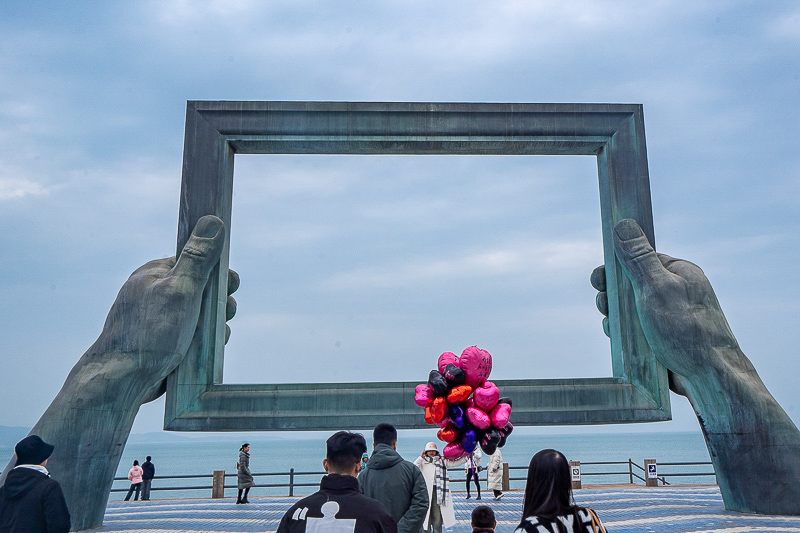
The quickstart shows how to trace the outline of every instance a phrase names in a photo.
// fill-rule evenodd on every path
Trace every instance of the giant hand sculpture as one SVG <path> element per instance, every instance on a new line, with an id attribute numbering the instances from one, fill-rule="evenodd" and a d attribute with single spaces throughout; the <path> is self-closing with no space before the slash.
<path id="1" fill-rule="evenodd" d="M 638 316 L 647 341 L 659 361 L 669 370 L 670 386 L 673 391 L 688 398 L 698 418 L 714 466 L 726 509 L 737 511 L 767 514 L 800 514 L 800 432 L 766 388 L 752 364 L 741 350 L 729 326 L 709 281 L 699 267 L 689 262 L 656 253 L 637 223 L 629 218 L 619 222 L 614 229 L 615 252 L 626 276 L 632 284 Z M 592 284 L 598 291 L 597 307 L 607 316 L 605 268 L 600 266 L 591 275 Z"/>
<path id="2" fill-rule="evenodd" d="M 179 257 L 151 261 L 135 271 L 122 287 L 108 315 L 100 336 L 73 367 L 62 388 L 31 432 L 54 444 L 56 449 L 46 465 L 53 477 L 61 484 L 72 518 L 73 530 L 77 531 L 99 527 L 102 523 L 110 488 L 132 425 L 140 406 L 163 394 L 165 379 L 185 357 L 197 325 L 202 294 L 210 272 L 218 262 L 225 239 L 224 223 L 217 217 L 205 216 L 199 220 Z M 238 289 L 238 276 L 232 271 L 229 276 L 228 295 Z M 235 311 L 235 300 L 228 296 L 229 319 Z"/>

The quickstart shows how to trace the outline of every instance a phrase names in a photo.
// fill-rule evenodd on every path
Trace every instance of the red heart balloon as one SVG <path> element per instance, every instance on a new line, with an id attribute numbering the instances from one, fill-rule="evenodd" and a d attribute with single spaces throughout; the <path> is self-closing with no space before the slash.
<path id="1" fill-rule="evenodd" d="M 446 415 L 448 406 L 447 401 L 444 397 L 437 397 L 434 401 L 430 409 L 433 422 L 436 423 L 440 422 L 444 417 Z"/>
<path id="2" fill-rule="evenodd" d="M 456 441 L 458 438 L 458 432 L 454 428 L 450 427 L 446 427 L 439 430 L 437 434 L 438 439 L 442 441 L 450 443 Z"/>
<path id="3" fill-rule="evenodd" d="M 452 404 L 460 403 L 468 398 L 471 395 L 473 388 L 467 385 L 461 385 L 453 388 L 447 397 L 447 401 Z"/>

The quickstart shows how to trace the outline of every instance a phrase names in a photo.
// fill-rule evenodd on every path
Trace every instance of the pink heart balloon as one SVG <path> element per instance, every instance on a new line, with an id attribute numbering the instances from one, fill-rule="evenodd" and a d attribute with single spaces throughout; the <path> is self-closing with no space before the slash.
<path id="1" fill-rule="evenodd" d="M 507 403 L 498 403 L 491 412 L 491 425 L 498 429 L 502 429 L 508 424 L 511 410 L 511 406 Z"/>
<path id="2" fill-rule="evenodd" d="M 464 350 L 458 360 L 458 366 L 466 373 L 466 384 L 476 388 L 481 386 L 489 377 L 492 367 L 492 358 L 488 351 L 480 349 L 476 346 L 470 346 Z"/>
<path id="3" fill-rule="evenodd" d="M 445 446 L 442 453 L 445 459 L 452 459 L 450 460 L 458 459 L 466 455 L 466 451 L 464 450 L 463 445 L 459 442 L 454 442 Z"/>
<path id="4" fill-rule="evenodd" d="M 480 409 L 473 407 L 468 407 L 466 412 L 468 420 L 477 428 L 481 430 L 484 430 L 490 427 L 491 423 L 492 423 L 489 415 Z"/>
<path id="5" fill-rule="evenodd" d="M 435 396 L 432 387 L 428 384 L 420 384 L 415 387 L 415 403 L 421 407 L 427 407 L 432 405 Z"/>
<path id="6" fill-rule="evenodd" d="M 450 352 L 444 352 L 439 357 L 437 366 L 440 373 L 444 374 L 447 365 L 452 363 L 458 366 L 458 357 L 454 353 Z"/>
<path id="7" fill-rule="evenodd" d="M 475 406 L 488 413 L 495 407 L 500 397 L 500 393 L 498 387 L 490 381 L 486 381 L 482 386 L 475 390 L 474 395 L 474 402 Z"/>

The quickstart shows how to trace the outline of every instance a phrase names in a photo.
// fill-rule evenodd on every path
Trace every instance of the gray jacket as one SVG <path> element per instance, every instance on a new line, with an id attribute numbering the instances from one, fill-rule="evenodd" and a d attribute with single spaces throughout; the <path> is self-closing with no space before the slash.
<path id="1" fill-rule="evenodd" d="M 381 502 L 397 523 L 398 533 L 419 533 L 427 513 L 429 497 L 425 481 L 419 469 L 412 463 L 403 459 L 391 446 L 384 444 L 377 444 L 369 460 L 367 469 L 361 471 L 357 479 L 364 494 Z"/>
<path id="2" fill-rule="evenodd" d="M 240 489 L 250 488 L 255 486 L 255 484 L 249 468 L 249 453 L 240 450 L 238 464 L 239 464 L 237 480 L 237 488 Z"/>

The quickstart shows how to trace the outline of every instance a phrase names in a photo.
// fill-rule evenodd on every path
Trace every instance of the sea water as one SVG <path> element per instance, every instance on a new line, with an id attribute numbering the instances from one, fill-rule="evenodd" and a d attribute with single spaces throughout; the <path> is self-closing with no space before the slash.
<path id="1" fill-rule="evenodd" d="M 325 440 L 329 434 L 322 432 L 258 432 L 250 434 L 169 434 L 167 438 L 145 435 L 133 435 L 127 444 L 117 471 L 117 477 L 125 478 L 135 459 L 141 464 L 149 454 L 156 467 L 156 476 L 203 475 L 208 477 L 194 479 L 154 480 L 153 487 L 182 486 L 210 486 L 213 470 L 223 470 L 228 474 L 234 474 L 240 446 L 245 442 L 251 444 L 250 465 L 252 473 L 282 473 L 282 476 L 256 476 L 257 487 L 251 490 L 254 495 L 288 495 L 287 487 L 264 487 L 268 484 L 287 484 L 289 469 L 296 471 L 295 482 L 311 485 L 295 487 L 294 495 L 308 494 L 316 490 L 322 471 L 322 460 L 325 455 Z M 713 472 L 711 465 L 669 467 L 660 465 L 672 462 L 710 462 L 709 456 L 701 432 L 604 433 L 595 431 L 571 434 L 551 434 L 531 428 L 522 428 L 510 436 L 501 451 L 504 462 L 509 463 L 511 478 L 524 478 L 531 456 L 540 449 L 551 448 L 561 451 L 568 459 L 580 461 L 584 483 L 629 483 L 628 464 L 608 465 L 586 465 L 593 462 L 614 462 L 627 463 L 629 459 L 641 467 L 645 459 L 655 459 L 659 464 L 659 474 L 671 472 Z M 400 431 L 397 449 L 404 458 L 413 461 L 421 452 L 427 442 L 436 440 L 434 430 Z M 210 488 L 194 490 L 153 491 L 151 498 L 210 497 Z M 669 483 L 715 483 L 714 476 L 667 477 Z M 453 489 L 463 490 L 463 475 L 452 471 Z M 114 481 L 113 489 L 127 489 L 129 482 L 125 479 Z M 13 447 L 0 447 L 0 457 L 12 457 Z M 511 488 L 524 488 L 524 480 L 513 480 Z M 124 492 L 112 492 L 110 500 L 123 499 Z M 620 472 L 614 475 L 592 475 L 593 472 Z M 371 431 L 363 433 L 371 449 Z M 235 485 L 235 477 L 228 477 L 225 485 Z M 235 490 L 228 489 L 225 496 L 235 496 Z M 633 471 L 644 477 L 640 469 L 633 467 Z M 484 458 L 481 464 L 486 465 L 488 458 Z"/>
<path id="2" fill-rule="evenodd" d="M 152 456 L 157 476 L 202 474 L 209 476 L 201 479 L 155 480 L 152 486 L 211 486 L 210 476 L 214 470 L 223 470 L 234 475 L 240 445 L 247 441 L 250 445 L 250 467 L 252 473 L 283 473 L 283 476 L 256 476 L 257 487 L 250 492 L 255 495 L 288 495 L 287 487 L 266 487 L 267 484 L 288 484 L 288 472 L 292 468 L 296 471 L 294 483 L 309 483 L 308 487 L 295 487 L 294 495 L 308 494 L 315 491 L 321 476 L 327 433 L 300 433 L 284 432 L 182 437 L 178 442 L 147 442 L 132 438 L 127 445 L 116 475 L 125 479 L 134 459 L 142 463 L 147 455 Z M 501 450 L 503 459 L 511 468 L 511 477 L 524 478 L 531 456 L 540 449 L 551 448 L 561 451 L 568 459 L 582 462 L 583 483 L 629 483 L 628 459 L 643 467 L 643 459 L 655 459 L 658 463 L 681 462 L 710 462 L 702 434 L 698 432 L 541 434 L 531 427 L 522 431 L 513 433 Z M 397 449 L 404 458 L 413 461 L 421 452 L 427 442 L 436 440 L 434 431 L 409 431 L 400 433 Z M 210 497 L 210 488 L 190 491 L 153 491 L 151 498 Z M 713 472 L 711 465 L 677 467 L 659 466 L 659 473 L 676 472 Z M 668 477 L 670 483 L 715 483 L 714 476 Z M 464 490 L 462 472 L 450 472 L 454 490 Z M 114 482 L 115 489 L 127 488 L 130 484 L 126 479 Z M 588 465 L 584 463 L 610 461 L 624 463 L 617 465 Z M 524 481 L 516 480 L 511 483 L 511 488 L 524 488 Z M 620 472 L 614 475 L 592 476 L 592 472 Z M 121 499 L 125 493 L 113 492 L 110 499 Z M 363 432 L 370 449 L 371 445 L 371 432 Z M 235 477 L 228 477 L 225 485 L 235 485 Z M 225 496 L 235 496 L 235 490 L 228 489 Z M 645 476 L 640 469 L 633 467 L 634 473 Z M 484 458 L 482 464 L 486 465 L 488 458 Z"/>

